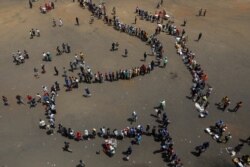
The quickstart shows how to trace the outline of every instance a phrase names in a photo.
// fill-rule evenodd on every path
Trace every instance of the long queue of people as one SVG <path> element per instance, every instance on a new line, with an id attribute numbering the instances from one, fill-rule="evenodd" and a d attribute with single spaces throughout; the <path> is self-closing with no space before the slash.
<path id="1" fill-rule="evenodd" d="M 143 20 L 148 21 L 153 23 L 157 22 L 155 23 L 161 23 L 164 21 L 162 20 L 166 20 L 169 19 L 169 15 L 167 15 L 165 10 L 156 11 L 153 15 L 152 13 L 147 11 L 147 10 L 142 9 L 137 6 L 135 11 L 136 15 L 137 13 L 139 17 L 140 15 L 140 19 Z"/>

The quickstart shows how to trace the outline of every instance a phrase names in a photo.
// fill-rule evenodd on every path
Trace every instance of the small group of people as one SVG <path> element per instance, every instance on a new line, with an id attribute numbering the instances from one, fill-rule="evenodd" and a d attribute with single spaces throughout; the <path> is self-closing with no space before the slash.
<path id="1" fill-rule="evenodd" d="M 202 155 L 200 154 L 204 152 L 209 148 L 210 143 L 209 145 L 209 142 L 204 142 L 200 145 L 195 147 L 196 155 L 198 156 Z"/>
<path id="2" fill-rule="evenodd" d="M 229 98 L 227 97 L 229 96 L 226 96 L 222 98 L 220 103 L 217 104 L 219 109 L 223 110 L 224 112 L 228 106 L 229 106 L 231 102 Z M 244 102 L 241 101 L 237 102 L 234 108 L 230 110 L 229 108 L 228 111 L 235 112 L 236 112 L 242 107 L 243 103 Z"/>
<path id="3" fill-rule="evenodd" d="M 30 39 L 34 39 L 32 38 L 34 37 L 37 36 L 35 37 L 40 37 L 40 30 L 38 29 L 34 29 L 32 28 L 29 33 L 30 33 Z"/>
<path id="4" fill-rule="evenodd" d="M 228 127 L 227 126 L 224 122 L 225 121 L 219 120 L 214 124 L 216 125 L 212 126 L 211 126 L 205 129 L 205 132 L 209 134 L 210 136 L 211 134 L 211 137 L 219 143 L 227 143 L 232 137 L 231 133 L 229 132 L 227 132 L 229 133 L 223 136 L 223 133 L 227 131 Z"/>
<path id="5" fill-rule="evenodd" d="M 63 26 L 63 22 L 61 18 L 59 18 L 58 22 L 58 26 L 61 27 Z M 53 17 L 52 22 L 52 26 L 55 27 L 57 26 L 57 22 Z"/>
<path id="6" fill-rule="evenodd" d="M 198 13 L 198 16 L 206 16 L 207 10 L 205 8 L 204 10 L 201 8 Z"/>
<path id="7" fill-rule="evenodd" d="M 155 14 L 151 14 L 153 13 L 146 11 L 148 10 L 140 9 L 137 5 L 135 12 L 135 13 L 139 15 L 141 20 L 144 20 L 149 21 L 153 23 L 155 22 L 158 23 L 163 23 L 163 20 L 168 19 L 168 17 L 170 16 L 166 15 L 166 11 L 164 10 L 156 11 Z"/>
<path id="8" fill-rule="evenodd" d="M 13 53 L 12 52 L 13 62 L 17 64 L 15 65 L 21 65 L 19 64 L 25 63 L 25 59 L 29 59 L 29 55 L 25 49 L 22 53 L 19 49 L 17 52 Z"/>
<path id="9" fill-rule="evenodd" d="M 49 51 L 47 52 L 43 52 L 42 55 L 42 60 L 45 61 L 49 61 L 47 62 L 52 61 L 52 56 L 50 52 Z"/>
<path id="10" fill-rule="evenodd" d="M 50 10 L 55 9 L 55 3 L 51 1 L 52 2 L 45 3 L 44 6 L 40 6 L 39 8 L 41 13 L 45 14 L 50 11 Z"/>
<path id="11" fill-rule="evenodd" d="M 58 46 L 56 47 L 57 55 L 62 55 L 64 53 L 71 53 L 71 46 L 67 43 L 62 43 L 61 47 L 62 45 L 61 49 L 60 46 Z"/>

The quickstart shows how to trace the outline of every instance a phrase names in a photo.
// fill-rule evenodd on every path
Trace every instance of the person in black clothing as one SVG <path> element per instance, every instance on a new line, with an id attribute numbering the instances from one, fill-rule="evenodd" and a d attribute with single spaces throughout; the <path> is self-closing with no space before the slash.
<path id="1" fill-rule="evenodd" d="M 146 61 L 147 55 L 146 51 L 145 53 L 144 51 L 144 61 Z"/>
<path id="2" fill-rule="evenodd" d="M 76 25 L 79 26 L 79 20 L 77 16 L 76 19 Z"/>
<path id="3" fill-rule="evenodd" d="M 29 0 L 29 4 L 30 10 L 33 6 L 33 5 L 31 1 L 32 0 Z"/>
<path id="4" fill-rule="evenodd" d="M 201 39 L 202 35 L 202 33 L 199 33 L 197 41 L 199 41 Z"/>
<path id="5" fill-rule="evenodd" d="M 55 74 L 57 77 L 59 73 L 55 65 L 54 67 Z"/>
<path id="6" fill-rule="evenodd" d="M 64 142 L 64 145 L 63 150 L 65 151 L 72 152 L 72 151 L 69 147 L 70 142 L 69 144 L 69 142 Z"/>

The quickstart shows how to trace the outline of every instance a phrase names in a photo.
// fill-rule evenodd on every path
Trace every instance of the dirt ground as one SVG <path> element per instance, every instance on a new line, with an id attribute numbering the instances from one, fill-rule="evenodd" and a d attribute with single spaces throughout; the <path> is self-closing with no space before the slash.
<path id="1" fill-rule="evenodd" d="M 169 130 L 174 142 L 175 151 L 186 167 L 229 167 L 234 165 L 230 156 L 226 151 L 225 147 L 235 147 L 241 140 L 250 136 L 249 130 L 250 106 L 249 102 L 250 96 L 249 84 L 250 64 L 249 52 L 250 36 L 248 32 L 250 24 L 250 4 L 248 0 L 206 0 L 164 0 L 163 8 L 173 17 L 176 24 L 179 28 L 185 18 L 187 21 L 186 32 L 189 38 L 188 46 L 196 53 L 196 58 L 209 77 L 208 83 L 215 89 L 210 97 L 209 116 L 205 119 L 199 119 L 193 103 L 185 97 L 189 95 L 192 83 L 191 75 L 176 52 L 174 45 L 175 39 L 163 32 L 158 36 L 164 47 L 164 53 L 170 61 L 165 69 L 158 68 L 149 75 L 138 77 L 133 80 L 99 84 L 80 84 L 79 88 L 70 92 L 60 91 L 56 101 L 57 107 L 56 123 L 61 123 L 66 126 L 78 130 L 106 127 L 121 129 L 130 125 L 127 120 L 135 109 L 139 115 L 138 124 L 145 126 L 146 124 L 157 125 L 154 118 L 150 116 L 154 111 L 154 106 L 158 105 L 160 100 L 167 99 L 167 113 L 170 120 Z M 103 153 L 97 156 L 96 151 L 101 150 L 102 139 L 98 138 L 94 140 L 77 142 L 70 140 L 73 153 L 62 152 L 63 143 L 66 139 L 57 134 L 50 136 L 38 128 L 39 118 L 44 118 L 44 108 L 39 105 L 35 108 L 30 109 L 27 105 L 17 105 L 15 97 L 18 93 L 24 97 L 29 94 L 34 95 L 42 90 L 43 85 L 51 86 L 57 80 L 61 85 L 65 82 L 62 76 L 54 76 L 53 66 L 57 66 L 61 74 L 63 66 L 69 68 L 69 61 L 74 60 L 74 54 L 83 51 L 86 56 L 86 61 L 94 71 L 108 72 L 115 70 L 134 67 L 142 64 L 143 52 L 150 52 L 150 48 L 137 38 L 121 33 L 106 25 L 100 20 L 95 20 L 93 24 L 89 25 L 90 12 L 69 0 L 56 0 L 55 9 L 46 14 L 41 14 L 38 7 L 45 2 L 41 0 L 33 3 L 33 8 L 29 10 L 28 1 L 24 0 L 0 0 L 0 71 L 1 81 L 0 96 L 5 95 L 9 100 L 10 106 L 0 105 L 0 166 L 5 167 L 17 166 L 22 167 L 39 167 L 56 166 L 69 167 L 76 166 L 81 158 L 88 166 L 133 167 L 144 167 L 167 166 L 167 162 L 162 161 L 161 154 L 152 154 L 160 148 L 160 143 L 155 142 L 151 137 L 143 137 L 142 145 L 133 147 L 134 151 L 128 162 L 123 160 L 122 152 L 126 150 L 129 145 L 130 140 L 119 141 L 116 155 L 110 158 Z M 117 10 L 117 14 L 124 23 L 133 24 L 136 6 L 155 13 L 158 1 L 152 0 L 105 0 L 109 16 L 114 5 Z M 218 144 L 208 135 L 203 130 L 220 119 L 224 120 L 228 125 L 228 129 L 234 137 L 226 144 Z M 214 104 L 218 102 L 226 95 L 231 99 L 230 109 L 239 101 L 243 101 L 243 107 L 236 113 L 219 111 Z M 25 48 L 30 55 L 30 59 L 18 66 L 12 62 L 12 53 Z M 210 141 L 210 148 L 200 157 L 195 157 L 191 153 L 196 145 L 200 144 L 205 141 Z M 73 53 L 56 56 L 56 47 L 64 42 L 69 43 Z M 137 25 L 150 33 L 154 32 L 156 24 L 143 21 L 138 19 Z M 45 64 L 47 72 L 38 79 L 33 78 L 33 67 L 41 68 L 41 64 Z M 38 28 L 41 32 L 41 37 L 29 40 L 29 32 L 31 28 Z M 52 62 L 42 62 L 42 52 L 52 52 Z M 52 18 L 58 19 L 62 18 L 64 25 L 60 27 L 52 27 Z M 84 87 L 89 87 L 93 95 L 90 99 L 82 97 Z M 112 41 L 117 41 L 121 44 L 117 52 L 110 52 Z M 207 9 L 207 14 L 204 18 L 196 16 L 200 8 Z M 239 155 L 250 154 L 250 148 L 245 144 Z M 122 57 L 125 47 L 130 51 L 127 58 Z M 75 26 L 75 17 L 79 17 L 80 26 Z M 199 42 L 194 41 L 202 31 L 203 35 Z M 149 56 L 146 63 L 149 63 L 154 58 Z"/>

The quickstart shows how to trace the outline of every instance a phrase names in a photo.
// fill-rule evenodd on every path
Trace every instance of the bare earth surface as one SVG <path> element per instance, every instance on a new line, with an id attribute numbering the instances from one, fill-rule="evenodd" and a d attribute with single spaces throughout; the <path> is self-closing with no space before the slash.
<path id="1" fill-rule="evenodd" d="M 106 127 L 121 129 L 129 125 L 128 119 L 134 109 L 139 115 L 138 124 L 147 125 L 145 124 L 157 125 L 154 118 L 149 115 L 155 112 L 153 108 L 163 99 L 167 100 L 167 113 L 170 120 L 169 130 L 174 142 L 174 148 L 186 167 L 226 167 L 235 166 L 225 148 L 230 146 L 234 147 L 239 143 L 239 139 L 244 139 L 249 136 L 250 80 L 250 61 L 249 54 L 250 37 L 249 33 L 250 19 L 250 2 L 246 0 L 178 0 L 165 0 L 163 6 L 170 15 L 174 17 L 176 26 L 180 27 L 184 19 L 188 19 L 185 29 L 189 37 L 188 44 L 192 51 L 196 53 L 196 58 L 209 77 L 208 83 L 215 89 L 210 98 L 209 116 L 205 119 L 198 118 L 198 114 L 195 110 L 194 103 L 187 99 L 192 82 L 191 75 L 176 52 L 174 45 L 175 39 L 163 32 L 158 36 L 164 47 L 164 54 L 168 56 L 169 62 L 165 69 L 158 68 L 148 75 L 131 80 L 100 84 L 80 84 L 79 88 L 70 92 L 60 91 L 57 100 L 57 110 L 56 123 L 61 123 L 66 126 L 78 130 Z M 56 9 L 46 14 L 41 14 L 38 7 L 45 2 L 41 0 L 34 3 L 33 9 L 28 9 L 28 1 L 20 0 L 0 0 L 0 72 L 1 80 L 0 96 L 5 95 L 9 100 L 10 106 L 0 105 L 0 167 L 45 167 L 54 166 L 69 167 L 76 166 L 79 159 L 83 159 L 89 167 L 146 167 L 167 166 L 159 154 L 152 153 L 160 148 L 160 143 L 154 142 L 152 137 L 143 137 L 142 145 L 134 146 L 134 150 L 128 162 L 122 160 L 122 152 L 126 150 L 129 145 L 130 140 L 119 141 L 117 152 L 114 157 L 110 158 L 103 153 L 96 155 L 96 151 L 102 150 L 101 146 L 103 139 L 98 138 L 94 140 L 77 142 L 70 141 L 73 154 L 62 151 L 63 143 L 66 139 L 57 134 L 50 136 L 46 135 L 45 131 L 38 128 L 39 118 L 44 118 L 44 108 L 40 105 L 31 109 L 26 105 L 17 105 L 15 97 L 18 93 L 24 97 L 29 94 L 34 95 L 42 90 L 42 85 L 50 86 L 57 80 L 62 86 L 64 79 L 60 76 L 54 76 L 53 66 L 57 66 L 61 74 L 63 66 L 68 67 L 70 61 L 74 60 L 74 54 L 83 51 L 86 56 L 86 61 L 94 71 L 107 72 L 141 65 L 144 51 L 150 52 L 150 48 L 137 38 L 121 33 L 106 25 L 100 20 L 95 20 L 93 24 L 89 25 L 90 13 L 87 9 L 79 8 L 78 3 L 67 0 L 59 0 L 55 3 Z M 133 24 L 136 5 L 153 13 L 156 9 L 157 2 L 152 0 L 105 0 L 109 16 L 114 5 L 117 10 L 117 14 L 124 23 Z M 228 128 L 233 137 L 227 144 L 218 144 L 208 135 L 204 133 L 204 128 L 214 124 L 220 118 L 228 124 Z M 230 109 L 239 101 L 243 101 L 243 106 L 237 113 L 223 112 L 217 109 L 214 104 L 227 95 L 231 100 Z M 23 49 L 27 50 L 31 58 L 21 65 L 17 66 L 13 63 L 11 53 Z M 196 146 L 206 140 L 210 141 L 211 146 L 201 157 L 197 158 L 190 153 Z M 56 56 L 55 47 L 66 41 L 71 45 L 72 53 Z M 137 26 L 141 27 L 152 34 L 157 24 L 138 20 Z M 41 63 L 45 63 L 47 74 L 42 74 L 38 80 L 33 77 L 33 68 L 36 67 L 40 69 Z M 38 28 L 41 32 L 41 38 L 29 39 L 29 32 L 31 28 Z M 64 23 L 63 27 L 52 28 L 52 18 L 58 19 L 62 18 Z M 52 62 L 46 62 L 42 62 L 42 52 L 52 52 Z M 117 41 L 121 44 L 118 52 L 109 52 L 112 41 Z M 87 85 L 94 95 L 90 98 L 82 98 L 83 90 Z M 199 8 L 207 9 L 207 17 L 196 17 Z M 246 144 L 238 155 L 250 154 L 250 147 Z M 130 51 L 127 58 L 122 57 L 125 47 Z M 194 41 L 201 31 L 203 36 L 199 43 Z M 79 17 L 80 23 L 79 27 L 75 25 L 75 16 Z M 149 56 L 147 61 L 148 63 L 154 58 Z"/>

